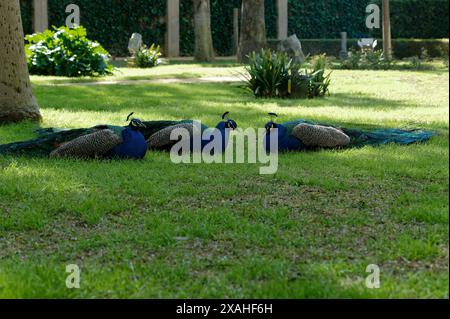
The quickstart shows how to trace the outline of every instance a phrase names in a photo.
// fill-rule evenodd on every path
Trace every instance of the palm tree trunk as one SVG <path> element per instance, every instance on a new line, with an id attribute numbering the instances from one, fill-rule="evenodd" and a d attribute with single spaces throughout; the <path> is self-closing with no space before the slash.
<path id="1" fill-rule="evenodd" d="M 24 49 L 24 37 L 20 11 L 19 0 L 1 0 L 0 3 L 0 124 L 22 121 L 27 119 L 32 120 L 40 120 L 41 117 L 37 103 L 32 91 Z"/>
<path id="2" fill-rule="evenodd" d="M 241 26 L 239 46 L 237 56 L 239 62 L 246 62 L 248 54 L 254 51 L 258 51 L 266 46 L 265 14 L 264 9 L 264 0 L 242 0 Z"/>
<path id="3" fill-rule="evenodd" d="M 196 61 L 202 61 L 206 62 L 214 60 L 214 53 L 212 39 L 211 28 L 210 5 L 210 0 L 193 0 L 194 12 L 195 38 L 195 51 L 194 56 Z"/>

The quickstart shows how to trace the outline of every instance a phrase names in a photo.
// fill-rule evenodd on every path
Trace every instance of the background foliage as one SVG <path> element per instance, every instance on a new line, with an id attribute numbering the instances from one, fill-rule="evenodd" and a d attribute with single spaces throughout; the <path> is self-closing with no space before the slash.
<path id="1" fill-rule="evenodd" d="M 401 59 L 406 57 L 419 56 L 423 48 L 426 49 L 431 57 L 448 57 L 449 53 L 449 39 L 393 39 L 392 44 L 395 57 Z M 325 53 L 329 56 L 338 56 L 341 48 L 341 39 L 302 39 L 301 41 L 303 50 L 305 54 L 316 55 Z M 357 43 L 358 39 L 348 39 L 348 49 L 357 49 L 358 47 Z M 382 38 L 378 38 L 378 44 L 377 49 L 382 49 Z"/>
<path id="2" fill-rule="evenodd" d="M 113 55 L 124 56 L 129 55 L 127 48 L 129 38 L 133 32 L 138 32 L 142 34 L 144 43 L 153 43 L 160 44 L 164 43 L 165 25 L 164 18 L 166 10 L 165 5 L 165 0 L 129 0 L 125 1 L 117 0 L 48 0 L 49 6 L 49 21 L 50 25 L 60 26 L 65 24 L 66 16 L 65 9 L 68 4 L 73 3 L 79 5 L 80 9 L 80 23 L 88 30 L 88 37 L 99 42 Z"/>
<path id="3" fill-rule="evenodd" d="M 90 41 L 86 36 L 86 30 L 82 27 L 78 27 L 70 29 L 66 27 L 55 28 L 54 26 L 52 30 L 46 30 L 41 33 L 35 33 L 25 37 L 27 43 L 25 47 L 25 51 L 27 56 L 28 67 L 31 74 L 42 75 L 52 75 L 73 77 L 86 76 L 101 76 L 111 74 L 113 69 L 112 65 L 109 62 L 109 53 L 97 42 Z"/>
<path id="4" fill-rule="evenodd" d="M 166 0 L 129 0 L 125 1 L 115 0 L 106 1 L 100 0 L 49 0 L 49 25 L 63 26 L 66 18 L 65 8 L 70 2 L 81 6 L 81 24 L 87 28 L 89 37 L 100 42 L 112 55 L 128 55 L 127 48 L 128 39 L 133 32 L 138 32 L 143 35 L 145 43 L 156 43 L 164 47 Z M 350 39 L 365 36 L 381 37 L 380 29 L 369 33 L 365 25 L 365 8 L 368 3 L 380 3 L 380 0 L 289 0 L 289 34 L 296 33 L 300 39 L 326 39 L 339 38 L 340 31 L 348 31 Z M 449 0 L 391 0 L 393 38 L 448 38 L 449 29 L 448 18 Z M 232 16 L 234 8 L 239 8 L 242 0 L 211 0 L 212 29 L 214 46 L 218 55 L 231 55 L 233 51 Z M 193 12 L 191 0 L 180 0 L 180 47 L 182 55 L 191 55 L 193 51 Z M 276 0 L 265 0 L 267 34 L 270 39 L 276 37 Z M 32 33 L 32 0 L 21 0 L 24 28 L 26 33 Z"/>

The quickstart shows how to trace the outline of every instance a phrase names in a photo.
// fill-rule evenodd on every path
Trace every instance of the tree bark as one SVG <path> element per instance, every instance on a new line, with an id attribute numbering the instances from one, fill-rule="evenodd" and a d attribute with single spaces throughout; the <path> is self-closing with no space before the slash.
<path id="1" fill-rule="evenodd" d="M 266 46 L 265 14 L 264 9 L 264 0 L 242 0 L 241 24 L 240 39 L 237 57 L 239 62 L 247 62 L 247 57 L 250 53 L 259 51 Z"/>
<path id="2" fill-rule="evenodd" d="M 382 1 L 383 11 L 383 40 L 384 56 L 389 59 L 393 58 L 392 57 L 392 48 L 391 31 L 390 10 L 390 1 L 388 0 L 384 0 Z"/>
<path id="3" fill-rule="evenodd" d="M 214 58 L 214 52 L 212 40 L 211 28 L 210 5 L 210 0 L 193 0 L 194 14 L 195 42 L 195 51 L 194 56 L 195 60 L 205 62 L 212 61 Z"/>
<path id="4" fill-rule="evenodd" d="M 0 3 L 0 124 L 22 121 L 27 119 L 32 120 L 40 120 L 41 116 L 39 110 L 38 105 L 32 91 L 24 49 L 24 37 L 20 11 L 19 0 L 1 0 Z"/>

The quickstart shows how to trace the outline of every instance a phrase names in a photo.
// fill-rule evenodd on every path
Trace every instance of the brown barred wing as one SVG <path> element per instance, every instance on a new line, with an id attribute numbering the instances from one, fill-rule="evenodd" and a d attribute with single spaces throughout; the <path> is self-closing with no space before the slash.
<path id="1" fill-rule="evenodd" d="M 332 127 L 303 123 L 298 125 L 293 128 L 292 134 L 299 139 L 307 146 L 328 148 L 339 147 L 347 146 L 350 142 L 350 137 L 338 129 Z"/>
<path id="2" fill-rule="evenodd" d="M 200 130 L 195 127 L 192 123 L 181 123 L 176 125 L 175 125 L 164 128 L 150 136 L 148 140 L 147 139 L 147 144 L 149 149 L 167 149 L 174 145 L 179 140 L 171 140 L 170 136 L 173 130 L 178 129 L 184 129 L 188 131 L 190 136 L 192 136 L 194 131 L 199 134 L 201 134 Z"/>
<path id="3" fill-rule="evenodd" d="M 122 138 L 109 129 L 104 129 L 74 139 L 64 144 L 50 153 L 50 157 L 64 157 L 87 158 L 101 157 L 106 155 L 116 146 L 122 143 Z"/>

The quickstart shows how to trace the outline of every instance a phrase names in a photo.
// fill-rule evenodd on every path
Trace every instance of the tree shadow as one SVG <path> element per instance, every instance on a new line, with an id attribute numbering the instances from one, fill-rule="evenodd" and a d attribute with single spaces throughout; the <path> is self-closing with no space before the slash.
<path id="1" fill-rule="evenodd" d="M 344 122 L 337 122 L 335 116 L 345 108 L 345 113 L 352 109 L 373 111 L 392 110 L 415 106 L 408 101 L 404 101 L 380 98 L 366 93 L 333 93 L 329 96 L 321 98 L 305 100 L 271 99 L 255 98 L 250 92 L 243 89 L 241 83 L 164 84 L 158 83 L 141 84 L 84 86 L 78 85 L 63 87 L 48 86 L 36 84 L 36 95 L 43 110 L 53 110 L 69 112 L 86 112 L 105 113 L 105 118 L 114 118 L 121 119 L 128 114 L 133 111 L 141 118 L 147 120 L 167 120 L 198 119 L 208 125 L 216 125 L 215 117 L 219 121 L 220 115 L 227 111 L 231 111 L 231 117 L 237 121 L 240 127 L 263 127 L 268 120 L 267 112 L 277 108 L 286 109 L 286 114 L 278 110 L 280 117 L 279 121 L 284 122 L 301 118 L 343 126 L 365 128 L 386 127 L 386 125 L 355 123 L 350 119 Z M 310 108 L 326 108 L 326 112 L 304 116 L 301 111 Z M 95 117 L 101 119 L 102 115 L 95 114 Z M 104 124 L 105 121 L 99 120 L 97 124 Z"/>
<path id="2" fill-rule="evenodd" d="M 349 94 L 343 93 L 333 93 L 328 96 L 314 99 L 286 99 L 264 98 L 255 98 L 250 91 L 246 90 L 241 83 L 171 83 L 167 84 L 159 83 L 137 83 L 137 84 L 78 86 L 76 84 L 62 88 L 36 84 L 39 89 L 37 93 L 41 96 L 48 97 L 51 104 L 74 104 L 73 108 L 84 110 L 96 110 L 106 96 L 110 100 L 114 98 L 119 104 L 130 100 L 129 99 L 154 102 L 159 102 L 163 105 L 170 103 L 182 104 L 187 101 L 192 102 L 196 101 L 201 102 L 208 100 L 215 103 L 250 103 L 263 105 L 274 104 L 280 107 L 334 107 L 342 107 L 381 109 L 393 109 L 411 106 L 410 102 L 376 97 L 366 93 Z M 76 106 L 74 102 L 84 102 Z"/>

